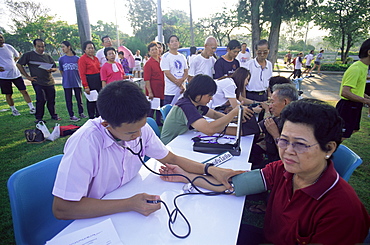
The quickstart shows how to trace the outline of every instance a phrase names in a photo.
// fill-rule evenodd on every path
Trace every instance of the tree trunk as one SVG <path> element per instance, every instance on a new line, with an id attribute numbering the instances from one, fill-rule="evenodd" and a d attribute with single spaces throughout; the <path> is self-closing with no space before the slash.
<path id="1" fill-rule="evenodd" d="M 76 13 L 80 39 L 81 48 L 82 48 L 82 44 L 86 41 L 91 40 L 91 29 L 90 25 L 88 12 L 87 7 L 86 0 L 75 0 Z"/>
<path id="2" fill-rule="evenodd" d="M 271 23 L 269 38 L 269 46 L 270 52 L 268 58 L 269 61 L 274 65 L 277 59 L 278 50 L 279 40 L 279 36 L 281 24 L 282 21 L 280 16 L 279 18 L 276 17 L 274 22 L 273 20 Z"/>
<path id="3" fill-rule="evenodd" d="M 251 15 L 252 35 L 252 43 L 253 57 L 255 57 L 256 56 L 255 51 L 255 47 L 258 42 L 260 39 L 261 32 L 260 21 L 260 10 L 261 0 L 250 0 L 251 6 Z"/>
<path id="4" fill-rule="evenodd" d="M 346 49 L 344 53 L 344 58 L 343 56 L 344 62 L 342 63 L 347 64 L 347 59 L 350 48 L 354 45 L 353 44 L 352 39 L 353 41 L 352 35 L 353 34 L 349 33 L 347 35 L 347 44 Z"/>

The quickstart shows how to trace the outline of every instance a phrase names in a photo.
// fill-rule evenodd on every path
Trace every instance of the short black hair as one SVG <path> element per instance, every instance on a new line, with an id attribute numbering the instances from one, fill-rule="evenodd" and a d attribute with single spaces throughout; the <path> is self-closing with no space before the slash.
<path id="1" fill-rule="evenodd" d="M 184 93 L 184 97 L 189 98 L 195 102 L 199 102 L 195 100 L 198 95 L 202 96 L 205 95 L 209 95 L 213 96 L 216 92 L 217 90 L 217 86 L 214 80 L 210 76 L 201 74 L 198 74 L 192 79 Z"/>
<path id="2" fill-rule="evenodd" d="M 241 45 L 239 41 L 235 40 L 231 40 L 228 44 L 227 47 L 229 50 L 233 50 L 237 48 L 241 49 Z"/>
<path id="3" fill-rule="evenodd" d="M 240 67 L 235 70 L 235 71 L 231 76 L 234 82 L 237 87 L 235 91 L 237 97 L 235 98 L 239 98 L 239 97 L 243 92 L 244 89 L 245 91 L 245 85 L 244 87 L 245 81 L 245 80 L 249 75 L 250 77 L 250 71 L 247 69 L 243 67 Z"/>
<path id="4" fill-rule="evenodd" d="M 33 46 L 36 46 L 36 44 L 38 41 L 41 42 L 45 43 L 43 39 L 41 39 L 37 38 L 39 39 L 34 39 L 33 42 Z"/>
<path id="5" fill-rule="evenodd" d="M 368 57 L 368 52 L 370 49 L 370 38 L 366 40 L 366 42 L 365 40 L 361 46 L 359 53 L 359 58 L 362 59 L 360 58 L 364 58 Z"/>
<path id="6" fill-rule="evenodd" d="M 92 41 L 88 40 L 89 41 L 85 41 L 82 45 L 82 49 L 84 53 L 86 49 L 88 44 L 92 44 L 94 48 L 94 50 L 95 48 L 96 50 L 95 45 Z"/>
<path id="7" fill-rule="evenodd" d="M 113 50 L 116 54 L 117 53 L 116 49 L 112 47 L 108 47 L 104 48 L 104 54 L 106 58 L 107 56 L 107 54 L 109 50 Z"/>
<path id="8" fill-rule="evenodd" d="M 191 47 L 190 48 L 190 54 L 195 54 L 197 50 L 198 49 L 194 46 L 193 46 Z"/>
<path id="9" fill-rule="evenodd" d="M 135 123 L 141 120 L 146 117 L 150 109 L 150 103 L 147 99 L 140 87 L 134 83 L 127 80 L 122 81 L 117 81 L 110 83 L 105 87 L 101 90 L 98 96 L 97 104 L 98 110 L 102 118 L 105 120 L 114 128 L 118 127 L 122 125 L 122 123 Z"/>
<path id="10" fill-rule="evenodd" d="M 267 45 L 269 50 L 269 42 L 265 39 L 261 39 L 263 40 L 259 40 L 257 44 L 255 46 L 255 50 L 259 49 L 258 48 L 258 46 L 262 46 Z"/>
<path id="11" fill-rule="evenodd" d="M 327 151 L 331 150 L 327 148 L 327 144 L 331 141 L 335 141 L 337 143 L 337 147 L 340 145 L 342 136 L 343 121 L 338 112 L 334 107 L 321 100 L 314 99 L 308 98 L 295 101 L 287 105 L 282 111 L 280 117 L 281 117 L 280 126 L 284 125 L 285 121 L 289 121 L 293 123 L 297 123 L 304 124 L 308 126 L 313 128 L 314 136 L 318 142 L 322 150 L 327 152 Z"/>
<path id="12" fill-rule="evenodd" d="M 172 35 L 167 39 L 167 43 L 170 43 L 170 39 L 173 37 L 177 37 L 176 38 L 178 42 L 179 40 L 178 36 L 174 35 Z"/>
<path id="13" fill-rule="evenodd" d="M 273 86 L 276 84 L 282 84 L 286 83 L 291 84 L 291 81 L 285 77 L 281 76 L 274 76 L 269 79 L 269 87 L 271 92 L 273 92 Z"/>
<path id="14" fill-rule="evenodd" d="M 147 47 L 148 51 L 149 52 L 151 48 L 155 46 L 158 47 L 158 43 L 154 41 L 153 41 L 149 43 Z"/>
<path id="15" fill-rule="evenodd" d="M 118 55 L 123 55 L 124 57 L 124 52 L 122 51 L 120 51 L 119 50 Z"/>
<path id="16" fill-rule="evenodd" d="M 104 35 L 101 39 L 102 43 L 104 43 L 104 39 L 106 38 L 110 38 L 107 34 L 105 37 Z"/>

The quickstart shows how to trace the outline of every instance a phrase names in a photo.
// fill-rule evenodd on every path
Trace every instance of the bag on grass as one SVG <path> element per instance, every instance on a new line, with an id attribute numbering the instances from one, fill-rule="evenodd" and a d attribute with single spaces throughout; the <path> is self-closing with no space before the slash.
<path id="1" fill-rule="evenodd" d="M 46 138 L 47 140 L 54 141 L 60 137 L 60 124 L 56 123 L 54 128 L 52 132 L 49 137 Z"/>
<path id="2" fill-rule="evenodd" d="M 60 126 L 60 135 L 61 137 L 71 135 L 80 128 L 80 126 L 74 125 L 69 125 L 65 126 Z"/>
<path id="3" fill-rule="evenodd" d="M 27 142 L 28 143 L 41 143 L 45 141 L 44 135 L 43 134 L 41 130 L 37 129 L 29 129 L 24 131 Z"/>
<path id="4" fill-rule="evenodd" d="M 50 135 L 50 133 L 47 127 L 43 121 L 39 121 L 36 125 L 36 128 L 42 131 L 42 132 L 44 136 L 44 138 L 48 138 Z"/>

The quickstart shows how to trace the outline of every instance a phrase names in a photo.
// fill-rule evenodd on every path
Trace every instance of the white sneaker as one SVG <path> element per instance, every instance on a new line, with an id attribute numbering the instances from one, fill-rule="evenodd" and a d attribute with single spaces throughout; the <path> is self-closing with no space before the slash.
<path id="1" fill-rule="evenodd" d="M 36 113 L 36 109 L 35 108 L 31 108 L 33 109 L 30 109 L 29 113 L 33 115 Z"/>
<path id="2" fill-rule="evenodd" d="M 21 115 L 18 110 L 17 111 L 16 109 L 12 111 L 12 115 L 15 116 L 20 116 Z"/>

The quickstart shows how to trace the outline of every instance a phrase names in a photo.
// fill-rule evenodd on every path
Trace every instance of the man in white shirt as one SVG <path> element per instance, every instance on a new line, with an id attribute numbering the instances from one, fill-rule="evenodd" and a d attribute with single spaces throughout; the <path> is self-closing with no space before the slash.
<path id="1" fill-rule="evenodd" d="M 216 61 L 216 60 L 213 56 L 217 48 L 217 41 L 214 37 L 210 36 L 206 38 L 204 46 L 204 50 L 198 55 L 193 58 L 192 61 L 189 71 L 188 83 L 189 82 L 190 82 L 193 77 L 199 74 L 209 75 L 207 76 L 213 77 L 214 71 L 214 65 Z"/>
<path id="2" fill-rule="evenodd" d="M 180 94 L 184 92 L 185 89 L 183 84 L 188 76 L 188 70 L 187 61 L 184 55 L 177 51 L 180 45 L 179 38 L 175 35 L 171 35 L 168 40 L 168 45 L 169 51 L 163 55 L 160 64 L 161 68 L 165 75 L 165 81 L 164 104 L 172 104 L 172 105 L 176 103 Z"/>
<path id="3" fill-rule="evenodd" d="M 140 50 L 137 50 L 135 56 L 134 54 L 135 66 L 133 69 L 133 76 L 134 78 L 136 73 L 137 74 L 139 75 L 136 77 L 140 78 L 141 76 L 141 72 L 142 68 L 141 66 L 143 59 L 141 55 L 140 54 Z"/>
<path id="4" fill-rule="evenodd" d="M 251 58 L 250 50 L 247 48 L 247 44 L 246 43 L 242 43 L 241 48 L 241 50 L 236 58 L 239 62 L 241 67 L 247 68 L 246 65 L 246 64 Z"/>
<path id="5" fill-rule="evenodd" d="M 307 75 L 308 73 L 311 78 L 312 74 L 312 68 L 311 63 L 314 58 L 314 50 L 311 50 L 309 54 L 305 56 L 306 61 L 305 65 L 305 69 L 302 74 L 303 77 L 303 74 L 307 72 Z"/>
<path id="6" fill-rule="evenodd" d="M 266 59 L 269 53 L 269 45 L 267 40 L 260 40 L 257 44 L 255 48 L 258 57 L 247 62 L 246 67 L 251 73 L 251 77 L 249 82 L 245 89 L 247 90 L 246 97 L 249 99 L 262 102 L 267 100 L 269 96 L 270 91 L 268 91 L 269 84 L 269 80 L 272 76 L 272 63 Z"/>
<path id="7" fill-rule="evenodd" d="M 17 67 L 15 62 L 19 59 L 19 55 L 18 51 L 14 49 L 14 47 L 8 44 L 5 44 L 5 39 L 3 35 L 4 34 L 0 34 L 0 85 L 2 93 L 6 95 L 6 100 L 12 111 L 12 116 L 17 116 L 21 115 L 14 105 L 14 101 L 12 97 L 13 92 L 12 85 L 13 84 L 15 85 L 23 96 L 24 100 L 26 101 L 28 105 L 30 110 L 30 114 L 35 114 L 36 111 L 29 95 L 26 89 L 24 81 L 18 68 Z"/>

